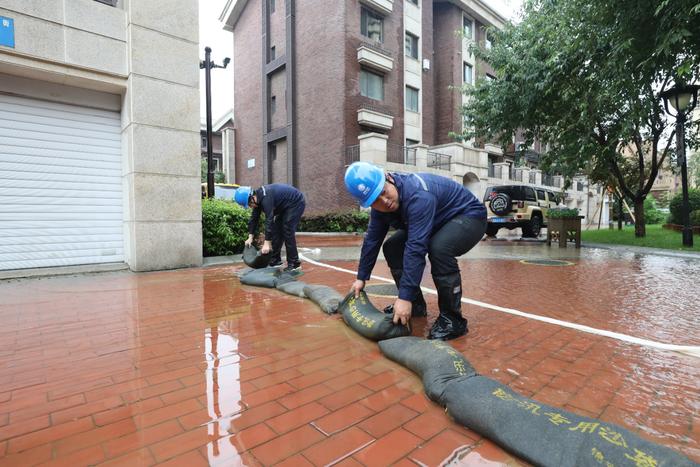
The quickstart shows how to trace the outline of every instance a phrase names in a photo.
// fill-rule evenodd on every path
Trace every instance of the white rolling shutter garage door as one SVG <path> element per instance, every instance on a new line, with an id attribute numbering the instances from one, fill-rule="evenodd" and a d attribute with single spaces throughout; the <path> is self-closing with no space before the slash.
<path id="1" fill-rule="evenodd" d="M 0 94 L 0 270 L 91 264 L 124 261 L 121 165 L 120 113 Z"/>

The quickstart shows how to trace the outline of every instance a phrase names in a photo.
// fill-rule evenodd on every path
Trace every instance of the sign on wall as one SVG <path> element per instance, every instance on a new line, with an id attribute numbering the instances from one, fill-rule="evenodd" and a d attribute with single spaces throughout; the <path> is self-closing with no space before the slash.
<path id="1" fill-rule="evenodd" d="M 7 18 L 0 15 L 0 46 L 15 47 L 14 30 L 14 20 L 11 18 Z"/>

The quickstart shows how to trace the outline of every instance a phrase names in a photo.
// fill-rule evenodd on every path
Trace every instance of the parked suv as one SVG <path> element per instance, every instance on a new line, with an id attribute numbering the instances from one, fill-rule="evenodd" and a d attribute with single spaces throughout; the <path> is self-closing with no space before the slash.
<path id="1" fill-rule="evenodd" d="M 559 201 L 559 196 L 551 191 L 526 185 L 505 185 L 491 187 L 485 192 L 484 200 L 488 213 L 487 236 L 495 236 L 500 228 L 506 228 L 510 230 L 521 226 L 524 237 L 537 237 L 542 227 L 546 225 L 545 221 L 548 209 L 556 207 Z"/>

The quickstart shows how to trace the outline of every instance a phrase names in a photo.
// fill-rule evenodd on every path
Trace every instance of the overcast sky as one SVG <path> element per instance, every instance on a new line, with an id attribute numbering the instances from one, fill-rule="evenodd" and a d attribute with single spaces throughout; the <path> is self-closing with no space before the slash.
<path id="1" fill-rule="evenodd" d="M 221 65 L 225 57 L 233 57 L 233 41 L 231 33 L 223 30 L 222 26 L 218 19 L 223 9 L 226 0 L 199 0 L 199 9 L 200 58 L 204 59 L 204 46 L 212 47 L 212 60 L 216 63 Z M 227 69 L 213 69 L 211 74 L 212 80 L 212 119 L 214 123 L 231 109 L 233 105 L 233 64 L 231 63 Z M 508 18 L 513 18 L 523 0 L 482 0 L 493 8 Z M 200 86 L 201 102 L 200 109 L 201 121 L 205 122 L 205 85 L 204 70 L 200 70 Z"/>

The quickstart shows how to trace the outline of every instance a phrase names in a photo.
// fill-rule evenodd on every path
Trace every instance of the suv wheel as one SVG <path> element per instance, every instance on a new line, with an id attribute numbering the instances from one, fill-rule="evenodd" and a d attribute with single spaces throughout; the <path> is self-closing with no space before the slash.
<path id="1" fill-rule="evenodd" d="M 536 238 L 539 236 L 542 226 L 542 218 L 540 214 L 533 214 L 527 226 L 523 230 L 523 237 L 531 237 Z"/>
<path id="2" fill-rule="evenodd" d="M 487 224 L 486 235 L 490 237 L 496 237 L 497 232 L 501 228 L 496 225 L 491 224 Z"/>

